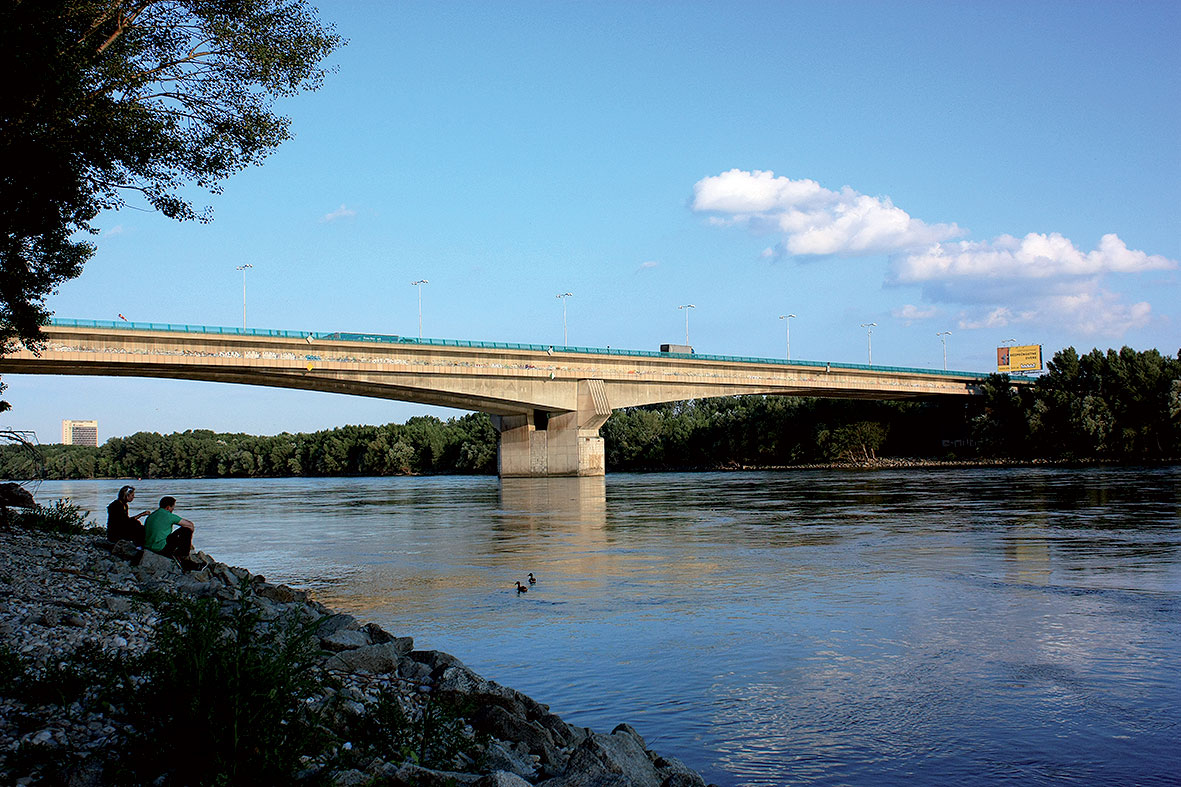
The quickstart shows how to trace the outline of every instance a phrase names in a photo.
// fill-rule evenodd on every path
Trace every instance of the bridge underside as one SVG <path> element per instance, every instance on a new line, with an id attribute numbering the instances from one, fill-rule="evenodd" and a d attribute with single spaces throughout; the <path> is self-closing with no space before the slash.
<path id="1" fill-rule="evenodd" d="M 351 341 L 330 342 L 268 337 L 162 333 L 127 330 L 86 330 L 53 326 L 46 329 L 48 341 L 40 356 L 24 349 L 0 358 L 0 373 L 152 377 L 248 384 L 366 396 L 488 412 L 499 432 L 499 473 L 505 477 L 540 476 L 599 476 L 605 474 L 603 441 L 598 431 L 614 409 L 671 401 L 745 394 L 789 395 L 876 399 L 898 399 L 974 393 L 976 380 L 934 374 L 892 373 L 887 370 L 811 365 L 793 366 L 645 356 L 600 355 L 531 350 L 492 350 L 409 344 L 386 347 Z"/>

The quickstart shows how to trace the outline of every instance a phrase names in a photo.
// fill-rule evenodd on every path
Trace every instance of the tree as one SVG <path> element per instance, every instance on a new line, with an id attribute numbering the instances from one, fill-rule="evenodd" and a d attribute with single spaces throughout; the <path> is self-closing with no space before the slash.
<path id="1" fill-rule="evenodd" d="M 981 384 L 982 402 L 981 413 L 972 420 L 972 433 L 982 450 L 987 453 L 1006 456 L 1019 456 L 1024 454 L 1027 445 L 1028 413 L 1031 406 L 1028 387 L 1024 391 L 1012 385 L 1009 375 L 993 373 Z"/>
<path id="2" fill-rule="evenodd" d="M 885 441 L 888 429 L 879 422 L 860 421 L 839 427 L 826 436 L 823 446 L 831 459 L 845 458 L 852 462 L 863 461 L 867 463 L 876 460 L 876 452 Z"/>
<path id="3" fill-rule="evenodd" d="M 78 275 L 96 247 L 76 234 L 97 232 L 91 223 L 102 210 L 122 208 L 132 199 L 177 220 L 211 220 L 209 208 L 199 210 L 180 192 L 191 183 L 217 194 L 225 177 L 262 160 L 290 136 L 289 119 L 272 111 L 275 99 L 319 88 L 327 71 L 320 64 L 342 41 L 303 0 L 8 0 L 0 5 L 0 72 L 5 75 L 5 97 L 0 100 L 0 353 L 15 338 L 35 347 L 41 336 L 39 328 L 49 316 L 44 299 L 62 283 Z"/>

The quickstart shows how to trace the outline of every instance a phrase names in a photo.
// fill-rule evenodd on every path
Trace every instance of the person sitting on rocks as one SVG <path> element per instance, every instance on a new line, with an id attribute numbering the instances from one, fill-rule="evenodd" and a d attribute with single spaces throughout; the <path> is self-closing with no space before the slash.
<path id="1" fill-rule="evenodd" d="M 117 498 L 108 505 L 107 539 L 112 542 L 127 540 L 139 547 L 144 547 L 145 533 L 144 524 L 138 520 L 150 514 L 147 510 L 137 514 L 133 517 L 129 515 L 129 503 L 135 499 L 135 487 L 127 485 L 120 488 Z"/>
<path id="2" fill-rule="evenodd" d="M 144 525 L 145 536 L 144 547 L 167 557 L 174 557 L 184 565 L 188 560 L 192 545 L 192 539 L 195 527 L 192 522 L 174 513 L 176 502 L 174 497 L 166 496 L 160 499 L 160 508 L 149 515 Z M 174 525 L 178 526 L 176 530 L 172 529 Z"/>

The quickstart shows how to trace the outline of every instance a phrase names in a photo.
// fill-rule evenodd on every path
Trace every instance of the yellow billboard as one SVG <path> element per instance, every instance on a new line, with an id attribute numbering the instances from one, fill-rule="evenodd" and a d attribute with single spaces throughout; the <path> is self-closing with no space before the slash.
<path id="1" fill-rule="evenodd" d="M 1001 373 L 1042 371 L 1042 350 L 1041 345 L 1026 345 L 1022 346 L 1001 347 L 997 348 L 997 371 Z"/>

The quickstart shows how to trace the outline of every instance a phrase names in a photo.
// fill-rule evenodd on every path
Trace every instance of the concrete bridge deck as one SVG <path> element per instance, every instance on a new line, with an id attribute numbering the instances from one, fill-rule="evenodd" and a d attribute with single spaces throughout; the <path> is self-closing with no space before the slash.
<path id="1" fill-rule="evenodd" d="M 744 394 L 758 394 L 890 399 L 973 395 L 988 374 L 817 362 L 454 340 L 421 340 L 375 334 L 278 331 L 99 321 L 55 320 L 43 330 L 47 340 L 39 354 L 23 348 L 0 358 L 0 373 L 157 377 L 238 383 L 315 390 L 416 402 L 489 412 L 501 432 L 500 471 L 504 476 L 601 475 L 604 471 L 602 441 L 597 432 L 613 409 L 671 401 Z"/>

